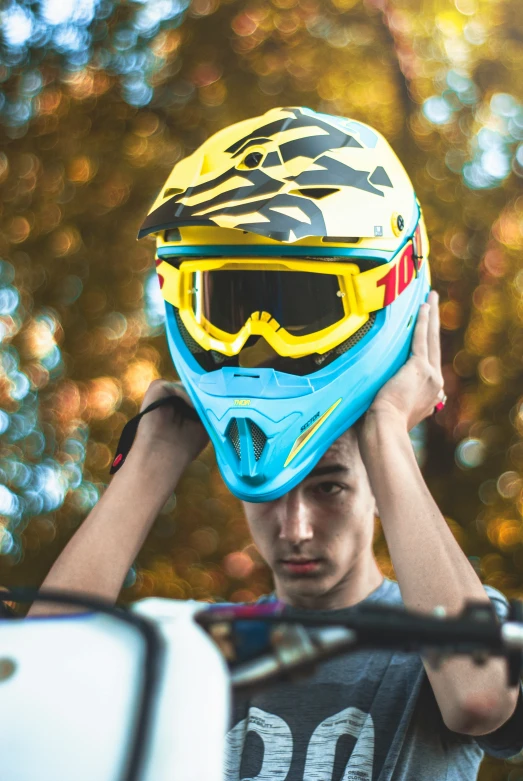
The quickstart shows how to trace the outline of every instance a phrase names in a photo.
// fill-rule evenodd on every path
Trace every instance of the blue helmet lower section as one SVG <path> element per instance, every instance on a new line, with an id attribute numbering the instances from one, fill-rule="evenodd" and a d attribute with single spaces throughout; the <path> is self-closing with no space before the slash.
<path id="1" fill-rule="evenodd" d="M 418 275 L 392 304 L 377 312 L 373 326 L 357 343 L 325 367 L 307 376 L 296 376 L 267 368 L 247 369 L 239 367 L 227 367 L 208 372 L 202 368 L 191 353 L 180 332 L 172 305 L 166 304 L 166 327 L 170 351 L 178 373 L 213 443 L 219 468 L 226 484 L 237 497 L 248 502 L 267 502 L 278 498 L 300 483 L 333 443 L 364 414 L 385 382 L 396 373 L 409 357 L 413 332 L 419 307 L 426 300 L 429 289 L 428 265 L 425 261 Z M 295 455 L 289 459 L 294 446 Z"/>

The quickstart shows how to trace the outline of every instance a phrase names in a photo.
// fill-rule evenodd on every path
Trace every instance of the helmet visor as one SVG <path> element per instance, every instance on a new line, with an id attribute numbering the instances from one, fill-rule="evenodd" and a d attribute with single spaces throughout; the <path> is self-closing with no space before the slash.
<path id="1" fill-rule="evenodd" d="M 251 317 L 263 318 L 268 322 L 267 314 L 277 325 L 296 337 L 302 337 L 317 333 L 342 320 L 345 315 L 343 302 L 344 294 L 338 276 L 300 271 L 271 270 L 216 270 L 197 272 L 193 275 L 193 311 L 197 322 L 205 328 L 207 324 L 224 333 L 232 335 L 238 333 Z"/>

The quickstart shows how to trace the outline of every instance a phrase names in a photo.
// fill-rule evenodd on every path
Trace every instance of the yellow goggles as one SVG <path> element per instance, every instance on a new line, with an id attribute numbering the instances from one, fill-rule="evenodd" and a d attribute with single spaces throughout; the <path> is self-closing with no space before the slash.
<path id="1" fill-rule="evenodd" d="M 367 322 L 370 313 L 389 305 L 407 287 L 418 272 L 422 261 L 414 247 L 416 237 L 404 246 L 391 261 L 364 271 L 354 262 L 290 258 L 248 257 L 185 260 L 178 256 L 159 258 L 157 269 L 164 299 L 178 309 L 182 322 L 191 336 L 203 349 L 216 351 L 228 357 L 238 355 L 251 337 L 263 337 L 279 356 L 298 358 L 315 353 L 323 354 L 349 338 Z"/>

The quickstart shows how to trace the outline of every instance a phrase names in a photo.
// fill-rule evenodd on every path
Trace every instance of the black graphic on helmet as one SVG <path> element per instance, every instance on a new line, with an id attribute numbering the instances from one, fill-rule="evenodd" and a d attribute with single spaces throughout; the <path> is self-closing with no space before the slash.
<path id="1" fill-rule="evenodd" d="M 362 144 L 347 132 L 298 109 L 286 109 L 293 115 L 266 124 L 240 139 L 225 150 L 231 157 L 232 167 L 214 178 L 177 193 L 148 215 L 138 234 L 139 238 L 158 231 L 176 227 L 196 225 L 220 226 L 220 217 L 227 217 L 228 227 L 249 231 L 283 242 L 313 235 L 322 236 L 327 233 L 321 206 L 315 202 L 330 192 L 311 188 L 332 187 L 331 192 L 336 192 L 339 187 L 352 187 L 380 197 L 385 194 L 377 187 L 393 187 L 389 177 L 381 165 L 373 171 L 357 170 L 329 156 L 326 152 L 349 147 L 363 148 Z M 320 129 L 325 133 L 279 143 L 278 152 L 272 151 L 265 156 L 248 152 L 248 148 L 275 141 L 275 136 L 284 131 L 304 127 Z M 270 170 L 283 165 L 298 157 L 309 158 L 314 167 L 294 176 L 272 176 Z M 216 190 L 222 186 L 222 191 L 207 200 L 203 197 L 190 205 L 186 201 Z M 238 176 L 246 182 L 238 186 Z M 227 182 L 235 182 L 227 189 Z M 288 213 L 293 206 L 293 215 Z M 238 167 L 242 161 L 248 163 Z"/>

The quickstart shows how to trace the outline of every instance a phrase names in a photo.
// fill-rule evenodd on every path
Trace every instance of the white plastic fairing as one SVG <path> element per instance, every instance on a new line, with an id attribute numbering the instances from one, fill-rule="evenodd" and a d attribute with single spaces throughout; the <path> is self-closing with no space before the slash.
<path id="1" fill-rule="evenodd" d="M 145 643 L 138 629 L 97 613 L 72 616 L 0 621 L 0 778 L 5 781 L 123 781 L 140 702 L 140 686 L 144 669 Z M 223 747 L 228 718 L 229 686 L 226 666 L 216 646 L 193 621 L 192 616 L 203 605 L 165 600 L 145 600 L 136 607 L 158 627 L 166 642 L 165 654 L 160 669 L 159 693 L 151 714 L 152 718 L 141 781 L 223 781 Z"/>
<path id="2" fill-rule="evenodd" d="M 0 682 L 0 776 L 7 781 L 93 781 L 120 781 L 128 748 L 132 725 L 138 704 L 138 688 L 144 655 L 144 643 L 138 632 L 101 615 L 85 614 L 72 617 L 27 619 L 23 621 L 9 620 L 0 622 L 0 657 L 14 665 L 13 674 Z"/>
<path id="3" fill-rule="evenodd" d="M 223 781 L 225 736 L 228 728 L 230 689 L 228 671 L 222 655 L 214 643 L 193 620 L 193 615 L 202 610 L 202 603 L 150 598 L 136 603 L 133 610 L 151 619 L 160 629 L 168 645 L 169 651 L 164 672 L 164 683 L 159 704 L 148 768 L 147 781 Z"/>

